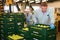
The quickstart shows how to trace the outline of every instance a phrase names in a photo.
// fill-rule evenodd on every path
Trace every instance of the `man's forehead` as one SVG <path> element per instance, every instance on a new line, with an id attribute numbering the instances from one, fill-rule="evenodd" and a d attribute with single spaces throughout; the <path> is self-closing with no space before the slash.
<path id="1" fill-rule="evenodd" d="M 47 8 L 47 6 L 41 6 L 41 8 Z"/>

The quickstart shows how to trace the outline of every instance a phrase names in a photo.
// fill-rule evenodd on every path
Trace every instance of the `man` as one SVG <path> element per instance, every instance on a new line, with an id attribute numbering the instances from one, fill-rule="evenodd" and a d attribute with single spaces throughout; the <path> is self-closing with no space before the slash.
<path id="1" fill-rule="evenodd" d="M 54 29 L 55 28 L 54 25 L 55 20 L 54 15 L 54 8 L 50 7 L 48 7 L 47 2 L 43 2 L 40 4 L 40 8 L 35 10 L 34 13 L 33 17 L 34 25 L 37 24 L 43 24 L 50 25 L 51 29 Z"/>
<path id="2" fill-rule="evenodd" d="M 26 18 L 26 21 L 28 25 L 32 25 L 32 17 L 31 8 L 30 10 L 29 6 L 27 6 L 24 13 Z"/>

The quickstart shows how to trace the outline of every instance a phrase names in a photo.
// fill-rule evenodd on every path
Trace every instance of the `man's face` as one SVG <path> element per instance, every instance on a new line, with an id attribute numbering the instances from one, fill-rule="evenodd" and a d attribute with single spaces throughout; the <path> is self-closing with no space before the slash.
<path id="1" fill-rule="evenodd" d="M 47 10 L 47 6 L 41 6 L 42 10 L 42 12 L 46 12 Z"/>

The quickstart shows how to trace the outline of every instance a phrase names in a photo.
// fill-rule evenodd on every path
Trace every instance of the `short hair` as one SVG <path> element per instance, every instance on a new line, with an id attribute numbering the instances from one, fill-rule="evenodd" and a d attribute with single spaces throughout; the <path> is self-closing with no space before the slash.
<path id="1" fill-rule="evenodd" d="M 40 5 L 43 6 L 48 6 L 47 3 L 48 2 L 41 2 Z"/>

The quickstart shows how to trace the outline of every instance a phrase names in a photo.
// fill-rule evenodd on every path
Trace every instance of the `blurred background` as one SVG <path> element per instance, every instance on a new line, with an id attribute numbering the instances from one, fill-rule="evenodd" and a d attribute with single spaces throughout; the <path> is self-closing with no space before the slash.
<path id="1" fill-rule="evenodd" d="M 0 0 L 0 17 L 1 19 L 1 15 L 4 14 L 8 14 L 9 17 L 9 13 L 20 13 L 24 12 L 24 11 L 26 8 L 28 6 L 32 8 L 32 10 L 35 10 L 40 7 L 40 3 L 46 1 L 48 4 L 48 6 L 54 7 L 55 11 L 54 15 L 55 13 L 54 17 L 55 15 L 55 20 L 56 30 L 57 34 L 56 32 L 57 38 L 56 36 L 57 39 L 55 40 L 60 40 L 60 0 Z M 18 24 L 20 24 L 19 22 Z M 1 24 L 1 23 L 0 22 L 0 24 Z M 2 38 L 2 40 L 3 40 L 3 39 Z"/>

